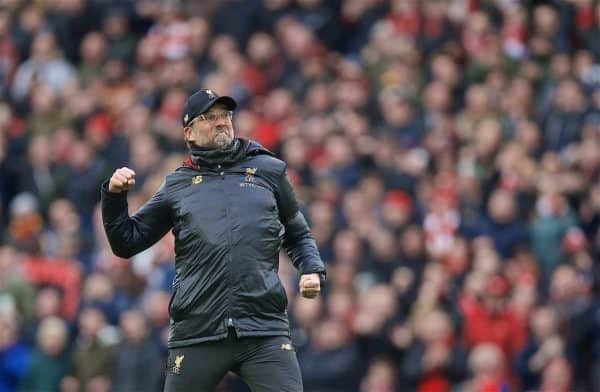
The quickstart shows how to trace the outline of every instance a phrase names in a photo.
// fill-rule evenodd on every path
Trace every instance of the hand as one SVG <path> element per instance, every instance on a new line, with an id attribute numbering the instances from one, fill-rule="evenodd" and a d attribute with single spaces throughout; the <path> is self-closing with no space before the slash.
<path id="1" fill-rule="evenodd" d="M 301 295 L 306 298 L 315 298 L 319 294 L 320 290 L 320 278 L 318 273 L 313 273 L 307 274 L 302 275 L 300 280 L 299 287 Z"/>
<path id="2" fill-rule="evenodd" d="M 127 167 L 122 167 L 114 172 L 109 182 L 108 191 L 114 193 L 121 193 L 122 191 L 126 191 L 135 184 L 135 172 Z"/>
<path id="3" fill-rule="evenodd" d="M 540 349 L 540 351 L 543 352 L 544 356 L 548 358 L 551 358 L 562 355 L 564 351 L 564 342 L 560 336 L 555 335 L 545 340 Z"/>

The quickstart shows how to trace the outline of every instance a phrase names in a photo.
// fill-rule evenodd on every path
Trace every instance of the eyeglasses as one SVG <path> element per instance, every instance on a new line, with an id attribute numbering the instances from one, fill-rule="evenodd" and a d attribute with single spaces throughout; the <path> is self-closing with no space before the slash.
<path id="1" fill-rule="evenodd" d="M 233 116 L 233 112 L 231 111 L 225 111 L 221 112 L 210 112 L 202 114 L 199 115 L 190 122 L 190 127 L 197 120 L 203 121 L 207 121 L 213 123 L 217 121 L 218 120 L 231 120 Z"/>

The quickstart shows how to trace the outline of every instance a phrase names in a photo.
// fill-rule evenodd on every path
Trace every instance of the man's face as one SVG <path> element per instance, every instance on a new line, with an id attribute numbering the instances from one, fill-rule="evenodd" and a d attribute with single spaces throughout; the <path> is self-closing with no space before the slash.
<path id="1" fill-rule="evenodd" d="M 230 145 L 234 137 L 234 131 L 231 117 L 227 115 L 228 111 L 223 104 L 215 104 L 204 113 L 193 120 L 189 127 L 184 127 L 184 138 L 189 143 L 193 143 L 197 146 L 211 148 L 224 148 Z"/>

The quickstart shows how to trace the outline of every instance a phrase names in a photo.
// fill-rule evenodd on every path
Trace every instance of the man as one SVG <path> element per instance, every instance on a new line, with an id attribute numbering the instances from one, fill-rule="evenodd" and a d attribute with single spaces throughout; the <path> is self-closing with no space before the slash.
<path id="1" fill-rule="evenodd" d="M 219 96 L 211 90 L 201 90 L 192 95 L 186 103 L 182 116 L 184 137 L 191 154 L 182 166 L 167 176 L 157 193 L 130 218 L 125 193 L 135 182 L 135 173 L 129 168 L 118 169 L 102 187 L 102 211 L 105 230 L 115 255 L 128 258 L 149 247 L 172 228 L 175 239 L 175 276 L 169 310 L 171 316 L 168 364 L 165 391 L 211 391 L 229 370 L 239 374 L 255 392 L 278 391 L 302 392 L 302 382 L 298 363 L 291 344 L 285 292 L 278 277 L 278 254 L 282 244 L 301 275 L 299 290 L 304 297 L 313 298 L 318 295 L 325 270 L 316 246 L 286 175 L 285 164 L 257 143 L 234 137 L 232 114 L 237 104 L 231 97 Z"/>

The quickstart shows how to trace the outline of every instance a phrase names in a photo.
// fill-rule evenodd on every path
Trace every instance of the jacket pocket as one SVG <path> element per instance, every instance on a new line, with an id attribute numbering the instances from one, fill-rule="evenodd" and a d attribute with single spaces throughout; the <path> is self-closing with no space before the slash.
<path id="1" fill-rule="evenodd" d="M 179 290 L 179 285 L 178 285 L 176 286 L 175 286 L 171 297 L 169 303 L 168 309 L 170 317 L 176 322 L 181 320 L 182 316 L 179 310 L 180 305 L 177 300 L 177 294 Z"/>
<path id="2" fill-rule="evenodd" d="M 278 295 L 278 301 L 277 301 L 280 306 L 281 311 L 285 311 L 287 309 L 288 303 L 287 293 L 286 293 L 285 289 L 281 283 L 277 283 Z"/>

